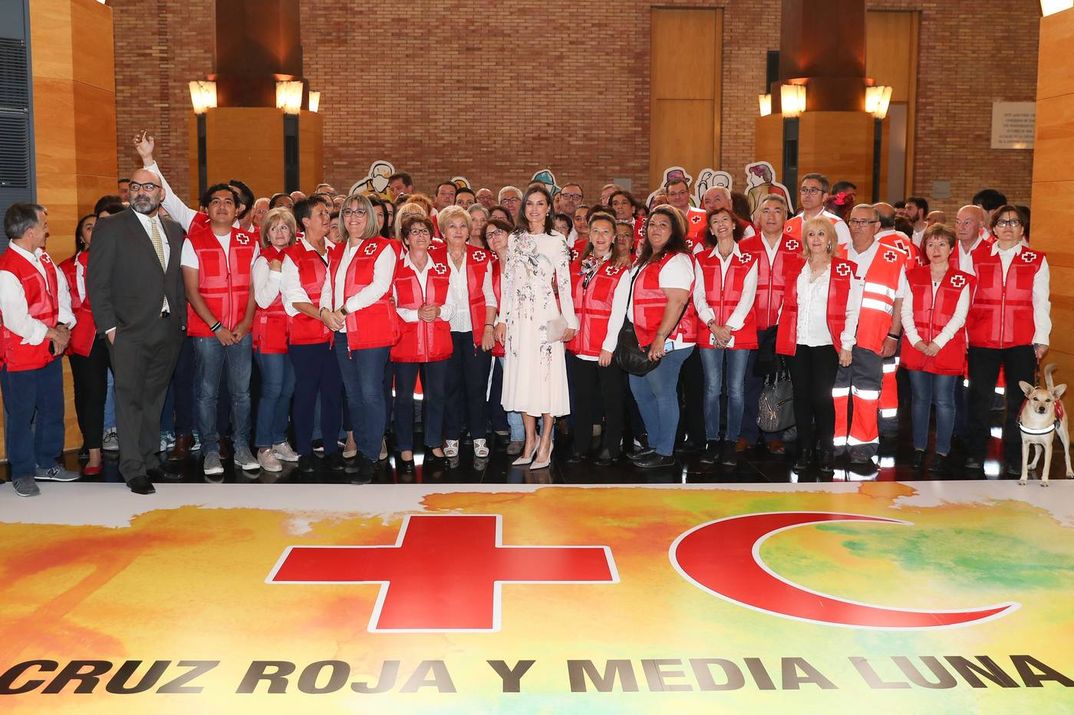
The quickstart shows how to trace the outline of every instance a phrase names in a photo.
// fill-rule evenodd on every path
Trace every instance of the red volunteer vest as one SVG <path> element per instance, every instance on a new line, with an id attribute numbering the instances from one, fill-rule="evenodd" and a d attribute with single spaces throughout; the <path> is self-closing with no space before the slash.
<path id="1" fill-rule="evenodd" d="M 726 276 L 722 275 L 721 262 L 718 254 L 713 256 L 711 250 L 707 250 L 696 256 L 696 260 L 702 271 L 704 279 L 705 300 L 715 313 L 716 325 L 724 325 L 736 308 L 741 298 L 745 278 L 758 260 L 755 254 L 747 253 L 732 257 Z M 734 340 L 733 349 L 754 349 L 758 347 L 756 321 L 753 309 L 748 312 L 742 328 L 733 332 Z M 698 347 L 704 349 L 714 349 L 714 335 L 698 320 Z"/>
<path id="2" fill-rule="evenodd" d="M 252 332 L 253 338 L 253 347 L 264 354 L 281 354 L 287 352 L 288 342 L 288 320 L 283 305 L 281 293 L 268 308 L 256 307 Z M 270 246 L 262 249 L 261 255 L 269 262 L 278 259 L 282 260 L 288 254 L 287 250 L 282 251 Z"/>
<path id="3" fill-rule="evenodd" d="M 948 270 L 933 297 L 931 270 L 927 267 L 919 267 L 907 272 L 906 277 L 911 290 L 911 296 L 907 298 L 913 300 L 913 317 L 916 330 L 921 340 L 927 343 L 932 341 L 950 321 L 954 314 L 959 300 L 964 290 L 972 290 L 973 276 L 956 270 Z M 958 331 L 936 356 L 929 357 L 912 346 L 904 333 L 902 339 L 901 359 L 903 366 L 908 369 L 943 375 L 963 375 L 966 363 L 966 332 L 964 328 Z"/>
<path id="4" fill-rule="evenodd" d="M 667 301 L 667 297 L 659 286 L 659 274 L 664 265 L 677 253 L 665 253 L 659 260 L 649 262 L 642 269 L 634 284 L 633 297 L 634 302 L 632 320 L 640 346 L 645 347 L 651 345 L 662 320 Z M 679 322 L 672 330 L 667 339 L 679 338 L 685 342 L 695 342 L 697 315 L 691 301 L 688 297 L 687 308 Z M 692 295 L 693 284 L 689 288 Z"/>
<path id="5" fill-rule="evenodd" d="M 783 264 L 786 257 L 799 255 L 802 249 L 802 241 L 783 235 L 775 253 L 775 259 L 770 263 L 763 236 L 759 233 L 752 237 L 739 241 L 739 251 L 754 253 L 757 257 L 758 272 L 757 279 L 757 292 L 754 307 L 757 331 L 764 330 L 776 324 L 783 298 L 784 288 L 784 279 Z"/>
<path id="6" fill-rule="evenodd" d="M 702 236 L 706 228 L 705 224 L 706 214 L 705 210 L 689 207 L 685 215 L 686 221 L 687 233 L 686 237 L 688 246 L 699 243 L 703 243 Z"/>
<path id="7" fill-rule="evenodd" d="M 67 280 L 71 301 L 72 310 L 77 322 L 72 330 L 67 353 L 86 357 L 91 353 L 96 334 L 96 329 L 88 294 L 84 300 L 80 298 L 77 289 L 77 265 L 81 264 L 84 277 L 88 277 L 88 252 L 82 251 L 76 255 L 62 262 L 59 267 L 64 273 Z"/>
<path id="8" fill-rule="evenodd" d="M 42 253 L 40 259 L 45 269 L 45 277 L 25 258 L 15 250 L 8 249 L 0 257 L 0 271 L 10 272 L 20 283 L 25 296 L 29 316 L 54 328 L 58 321 L 58 275 L 56 266 L 47 254 Z M 2 341 L 3 361 L 10 372 L 35 370 L 46 366 L 56 357 L 49 352 L 50 341 L 46 338 L 38 345 L 22 344 L 23 338 L 3 326 L 0 332 Z"/>
<path id="9" fill-rule="evenodd" d="M 314 250 L 308 249 L 299 241 L 287 249 L 287 254 L 296 265 L 301 286 L 314 306 L 319 306 L 327 268 L 321 256 Z M 332 333 L 321 320 L 299 313 L 288 318 L 289 344 L 296 345 L 320 344 L 330 342 Z M 337 245 L 326 240 L 327 254 L 330 264 L 343 250 Z"/>
<path id="10" fill-rule="evenodd" d="M 797 321 L 798 317 L 797 286 L 798 278 L 806 262 L 804 258 L 798 255 L 788 254 L 783 263 L 783 277 L 784 289 L 782 311 L 777 329 L 776 352 L 783 355 L 795 355 L 797 342 Z M 854 262 L 833 256 L 831 266 L 827 307 L 827 324 L 834 348 L 838 352 L 841 348 L 841 335 L 845 327 L 846 311 L 851 285 L 856 269 Z"/>
<path id="11" fill-rule="evenodd" d="M 596 268 L 587 285 L 583 285 L 580 262 L 572 265 L 572 282 L 574 307 L 579 321 L 579 328 L 575 338 L 566 344 L 566 349 L 581 356 L 598 357 L 607 336 L 614 296 L 619 283 L 628 272 L 627 267 L 614 265 L 610 258 Z"/>
<path id="12" fill-rule="evenodd" d="M 991 245 L 982 245 L 973 253 L 973 263 L 976 276 L 976 287 L 967 322 L 967 329 L 970 346 L 999 349 L 1032 344 L 1035 327 L 1032 299 L 1033 282 L 1044 261 L 1045 253 L 1024 247 L 1011 263 L 1004 283 L 1002 264 L 998 252 L 993 256 Z"/>
<path id="13" fill-rule="evenodd" d="M 877 240 L 877 252 L 863 279 L 863 290 L 855 345 L 879 354 L 887 337 L 891 330 L 895 297 L 898 287 L 900 275 L 909 258 L 908 254 L 896 246 L 892 237 L 889 235 Z"/>
<path id="14" fill-rule="evenodd" d="M 208 221 L 196 219 L 191 224 L 187 238 L 196 252 L 199 266 L 198 290 L 212 315 L 226 328 L 233 329 L 240 323 L 245 315 L 251 289 L 251 266 L 258 244 L 249 234 L 232 227 L 228 255 L 225 254 Z M 188 335 L 196 337 L 213 337 L 209 327 L 196 313 L 192 306 L 188 306 Z"/>
<path id="15" fill-rule="evenodd" d="M 466 273 L 469 306 L 472 328 L 472 336 L 476 347 L 480 347 L 484 328 L 486 321 L 486 304 L 483 289 L 485 275 L 491 263 L 491 251 L 467 244 Z M 443 258 L 436 258 L 445 262 L 450 261 L 446 245 L 436 253 Z"/>
<path id="16" fill-rule="evenodd" d="M 390 287 L 373 304 L 346 315 L 346 330 L 349 349 L 354 350 L 391 346 L 398 342 L 400 336 L 399 319 L 392 303 L 392 292 Z M 384 250 L 392 250 L 388 240 L 376 237 L 362 241 L 352 258 L 344 277 L 344 300 L 372 283 L 376 260 Z M 335 272 L 342 255 L 340 251 L 335 257 L 332 272 L 336 281 L 340 278 Z"/>
<path id="17" fill-rule="evenodd" d="M 788 219 L 785 224 L 784 231 L 785 236 L 801 241 L 803 240 L 802 230 L 805 220 L 803 214 L 798 214 Z M 818 217 L 823 217 L 829 219 L 834 226 L 844 222 L 841 218 L 827 211 L 822 210 Z"/>
<path id="18" fill-rule="evenodd" d="M 453 349 L 449 322 L 441 318 L 428 322 L 420 319 L 413 323 L 400 320 L 401 334 L 400 341 L 391 348 L 390 359 L 394 362 L 421 363 L 443 360 L 451 356 Z M 428 269 L 424 292 L 415 269 L 404 264 L 402 258 L 398 263 L 393 283 L 398 308 L 416 310 L 426 304 L 443 306 L 447 299 L 450 279 L 448 267 L 441 258 L 429 255 L 428 260 L 431 264 Z"/>

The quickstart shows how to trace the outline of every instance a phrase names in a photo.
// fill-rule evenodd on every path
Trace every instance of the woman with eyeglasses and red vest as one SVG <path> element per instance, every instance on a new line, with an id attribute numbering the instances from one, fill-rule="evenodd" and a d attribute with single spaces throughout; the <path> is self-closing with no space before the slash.
<path id="1" fill-rule="evenodd" d="M 901 306 L 903 331 L 901 353 L 902 366 L 907 370 L 912 390 L 911 414 L 915 470 L 923 467 L 928 438 L 930 411 L 934 406 L 936 417 L 935 444 L 936 455 L 929 468 L 929 472 L 938 473 L 945 471 L 955 419 L 955 386 L 965 372 L 967 351 L 965 325 L 973 289 L 973 276 L 951 267 L 950 258 L 957 241 L 954 231 L 942 224 L 933 224 L 924 230 L 921 248 L 930 264 L 913 268 L 905 273 L 910 291 Z"/>
<path id="2" fill-rule="evenodd" d="M 832 392 L 838 367 L 851 365 L 862 292 L 861 282 L 855 277 L 856 265 L 837 256 L 838 240 L 836 229 L 826 216 L 805 220 L 801 229 L 803 253 L 786 255 L 783 262 L 783 293 L 776 340 L 777 354 L 788 356 L 793 388 L 794 410 L 798 435 L 798 457 L 793 468 L 798 472 L 810 468 L 819 446 L 819 469 L 824 472 L 834 471 L 833 441 L 835 425 L 835 410 Z"/>
<path id="3" fill-rule="evenodd" d="M 1024 244 L 1024 218 L 1014 205 L 1004 205 L 997 209 L 991 219 L 991 230 L 996 239 L 994 243 L 980 246 L 973 255 L 972 268 L 977 280 L 966 324 L 969 346 L 968 355 L 970 387 L 970 440 L 966 469 L 982 469 L 989 432 L 988 424 L 990 406 L 1001 365 L 1005 374 L 1007 411 L 1003 433 L 1004 451 L 1009 475 L 1021 474 L 1021 439 L 1017 421 L 1024 395 L 1016 387 L 1021 380 L 1033 385 L 1038 361 L 1047 352 L 1052 324 L 1050 313 L 1050 270 L 1045 254 Z"/>
<path id="4" fill-rule="evenodd" d="M 723 449 L 718 458 L 724 467 L 736 467 L 738 462 L 735 448 L 740 434 L 744 405 L 745 373 L 750 351 L 758 347 L 754 307 L 757 285 L 757 255 L 739 250 L 744 227 L 726 207 L 709 211 L 705 231 L 702 236 L 705 248 L 695 256 L 695 283 L 693 302 L 698 314 L 698 346 L 704 373 L 704 412 L 707 437 L 706 451 L 701 461 L 708 464 L 716 462 L 720 425 L 720 399 L 726 378 L 727 392 L 727 418 Z"/>
<path id="5" fill-rule="evenodd" d="M 594 463 L 605 467 L 619 458 L 624 427 L 626 380 L 625 372 L 614 362 L 614 353 L 625 315 L 630 292 L 629 263 L 615 256 L 615 219 L 611 214 L 601 210 L 592 213 L 588 225 L 588 245 L 578 260 L 572 263 L 573 302 L 579 325 L 578 333 L 566 346 L 574 388 L 574 438 L 573 453 L 567 462 L 578 463 L 589 457 L 593 423 L 602 424 L 601 441 Z"/>
<path id="6" fill-rule="evenodd" d="M 445 457 L 442 440 L 448 368 L 453 348 L 449 320 L 458 307 L 449 300 L 449 271 L 442 251 L 434 256 L 429 250 L 432 243 L 433 226 L 430 219 L 419 215 L 403 219 L 402 238 L 406 251 L 399 261 L 393 282 L 394 300 L 401 323 L 401 339 L 391 348 L 390 355 L 395 384 L 394 417 L 398 469 L 401 474 L 414 474 L 414 389 L 420 372 L 423 393 L 422 415 L 426 470 L 443 464 Z"/>
<path id="7" fill-rule="evenodd" d="M 486 334 L 482 340 L 482 348 L 490 352 L 493 358 L 487 407 L 492 427 L 496 434 L 507 438 L 506 453 L 511 456 L 516 456 L 521 452 L 525 437 L 523 420 L 519 413 L 505 411 L 501 402 L 503 383 L 505 349 L 503 343 Z M 484 240 L 491 253 L 492 260 L 491 271 L 493 292 L 499 305 L 502 300 L 502 282 L 504 262 L 506 261 L 508 238 L 514 227 L 512 223 L 503 219 L 490 217 L 484 228 Z"/>
<path id="8" fill-rule="evenodd" d="M 373 479 L 375 463 L 379 460 L 388 407 L 383 387 L 390 349 L 400 338 L 399 319 L 393 304 L 392 287 L 398 256 L 390 240 L 382 238 L 369 198 L 361 194 L 351 194 L 344 202 L 340 212 L 343 251 L 333 255 L 327 283 L 321 295 L 321 305 L 326 322 L 335 332 L 335 352 L 339 365 L 358 448 L 357 482 L 365 483 Z M 327 442 L 333 435 L 322 427 Z"/>
<path id="9" fill-rule="evenodd" d="M 320 308 L 333 257 L 343 249 L 330 241 L 331 205 L 326 196 L 316 194 L 293 205 L 297 226 L 301 228 L 301 236 L 287 251 L 287 259 L 282 262 L 280 282 L 284 309 L 287 316 L 288 351 L 295 377 L 291 415 L 299 470 L 311 474 L 315 468 L 312 442 L 315 424 L 315 411 L 320 404 L 320 423 L 327 466 L 334 471 L 343 471 L 345 466 L 335 437 L 339 434 L 342 415 L 342 381 L 339 364 L 333 352 L 333 332 L 328 325 L 330 312 Z"/>
<path id="10" fill-rule="evenodd" d="M 83 447 L 87 452 L 87 462 L 81 472 L 83 476 L 94 476 L 102 471 L 102 440 L 104 429 L 104 416 L 107 393 L 107 377 L 110 361 L 105 338 L 97 335 L 86 285 L 89 253 L 96 216 L 92 213 L 80 219 L 75 232 L 76 254 L 58 265 L 66 278 L 70 294 L 72 311 L 77 321 L 72 330 L 67 350 L 74 386 L 74 401 L 79 427 L 83 437 Z"/>
<path id="11" fill-rule="evenodd" d="M 657 366 L 645 375 L 629 375 L 629 383 L 648 435 L 648 448 L 635 453 L 631 460 L 640 468 L 661 468 L 675 465 L 673 454 L 679 420 L 678 381 L 682 365 L 693 351 L 696 341 L 696 313 L 691 300 L 695 280 L 694 263 L 686 243 L 686 220 L 678 209 L 668 204 L 660 204 L 653 209 L 646 222 L 645 238 L 631 277 L 633 284 L 626 315 L 633 325 L 639 344 Z"/>
<path id="12" fill-rule="evenodd" d="M 264 217 L 261 226 L 261 251 L 252 268 L 256 308 L 253 327 L 253 349 L 260 376 L 260 395 L 255 422 L 255 445 L 259 466 L 268 472 L 282 471 L 281 461 L 295 462 L 299 457 L 287 442 L 286 435 L 295 380 L 293 366 L 288 353 L 288 318 L 284 307 L 281 286 L 283 263 L 290 260 L 287 255 L 295 240 L 296 226 L 292 212 L 278 207 Z"/>

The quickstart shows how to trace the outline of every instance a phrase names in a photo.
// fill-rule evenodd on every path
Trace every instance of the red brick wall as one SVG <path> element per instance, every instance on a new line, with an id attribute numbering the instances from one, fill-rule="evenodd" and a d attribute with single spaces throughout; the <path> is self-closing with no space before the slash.
<path id="1" fill-rule="evenodd" d="M 413 175 L 419 189 L 430 191 L 439 180 L 461 173 L 478 185 L 523 184 L 535 170 L 550 166 L 560 181 L 580 179 L 589 198 L 611 177 L 630 177 L 636 194 L 648 192 L 649 2 L 634 0 L 611 4 L 589 0 L 525 5 L 419 1 L 409 4 L 302 0 L 305 72 L 313 88 L 321 90 L 325 129 L 325 178 L 342 191 L 365 173 L 373 160 L 385 158 Z M 956 208 L 981 186 L 1004 188 L 1010 199 L 1029 203 L 1032 151 L 989 150 L 992 100 L 1032 100 L 1035 96 L 1039 4 L 1029 1 L 869 0 L 870 9 L 918 9 L 922 11 L 914 191 L 929 197 L 934 181 L 951 181 L 952 198 L 936 202 L 939 208 Z M 137 157 L 128 147 L 132 133 L 146 125 L 158 135 L 158 155 L 179 195 L 188 196 L 187 123 L 192 120 L 186 82 L 212 71 L 212 0 L 108 0 L 115 10 L 119 167 L 133 167 Z M 743 182 L 742 166 L 752 159 L 756 96 L 764 86 L 765 50 L 778 47 L 780 3 L 776 0 L 726 0 L 710 4 L 724 8 L 722 165 Z"/>

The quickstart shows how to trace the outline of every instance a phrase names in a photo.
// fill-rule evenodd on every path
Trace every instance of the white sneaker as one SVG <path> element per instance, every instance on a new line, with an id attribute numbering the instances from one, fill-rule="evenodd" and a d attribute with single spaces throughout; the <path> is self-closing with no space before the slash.
<path id="1" fill-rule="evenodd" d="M 279 460 L 289 462 L 298 462 L 299 456 L 286 441 L 273 445 L 271 452 L 274 457 Z"/>
<path id="2" fill-rule="evenodd" d="M 473 446 L 474 456 L 481 459 L 486 458 L 489 456 L 490 451 L 487 445 L 487 440 L 484 438 L 473 440 Z"/>
<path id="3" fill-rule="evenodd" d="M 270 472 L 278 472 L 282 471 L 282 465 L 275 453 L 277 448 L 273 447 L 272 449 L 267 448 L 263 448 L 258 451 L 257 462 L 262 470 Z"/>
<path id="4" fill-rule="evenodd" d="M 110 429 L 105 431 L 102 441 L 102 450 L 113 452 L 119 450 L 118 436 L 115 429 Z"/>
<path id="5" fill-rule="evenodd" d="M 457 457 L 459 452 L 459 440 L 445 440 L 443 449 L 445 457 L 453 458 Z"/>

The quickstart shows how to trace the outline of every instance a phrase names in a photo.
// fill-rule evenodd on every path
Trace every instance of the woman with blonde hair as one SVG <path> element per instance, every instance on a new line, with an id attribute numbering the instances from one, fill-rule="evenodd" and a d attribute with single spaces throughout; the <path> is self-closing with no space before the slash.
<path id="1" fill-rule="evenodd" d="M 281 280 L 284 261 L 291 261 L 286 254 L 295 241 L 296 227 L 293 211 L 280 207 L 267 212 L 261 224 L 261 251 L 252 268 L 256 309 L 252 328 L 254 357 L 258 367 L 261 388 L 256 418 L 255 443 L 258 463 L 264 471 L 277 472 L 282 470 L 281 460 L 290 462 L 298 460 L 298 456 L 287 442 L 286 436 L 291 399 L 295 384 L 295 375 L 288 353 L 288 319 L 284 308 Z"/>
<path id="2" fill-rule="evenodd" d="M 804 247 L 801 253 L 786 255 L 783 262 L 783 300 L 777 331 L 776 348 L 778 354 L 788 356 L 793 388 L 794 406 L 798 436 L 798 457 L 793 469 L 803 471 L 810 467 L 819 447 L 819 468 L 825 472 L 833 471 L 835 411 L 832 392 L 838 366 L 850 366 L 855 339 L 862 288 L 857 278 L 855 264 L 834 255 L 838 240 L 834 225 L 826 218 L 818 217 L 805 221 L 802 230 Z"/>

